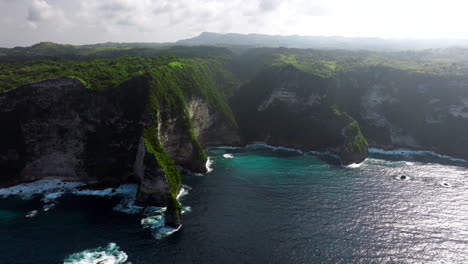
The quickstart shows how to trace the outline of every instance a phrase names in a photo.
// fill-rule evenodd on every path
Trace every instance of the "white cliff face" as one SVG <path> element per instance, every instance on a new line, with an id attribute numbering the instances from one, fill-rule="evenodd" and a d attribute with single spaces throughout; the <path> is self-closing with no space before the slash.
<path id="1" fill-rule="evenodd" d="M 385 115 L 381 111 L 382 104 L 385 102 L 390 101 L 391 97 L 390 95 L 385 93 L 385 87 L 382 85 L 373 85 L 371 89 L 367 90 L 365 94 L 361 98 L 361 117 L 366 120 L 373 123 L 375 126 L 380 127 L 390 128 L 391 126 L 390 122 L 386 119 Z"/>
<path id="2" fill-rule="evenodd" d="M 183 126 L 182 116 L 177 116 L 179 117 L 171 118 L 164 122 L 158 117 L 158 134 L 160 142 L 164 148 L 167 153 L 172 157 L 176 164 L 183 165 L 188 165 L 192 161 L 194 153 L 194 148 L 193 143 L 188 132 L 188 128 Z"/>
<path id="3" fill-rule="evenodd" d="M 452 105 L 448 106 L 448 111 L 452 116 L 456 117 L 460 117 L 464 119 L 468 119 L 468 96 L 466 97 L 460 97 L 459 104 L 455 105 Z"/>
<path id="4" fill-rule="evenodd" d="M 259 105 L 257 111 L 262 112 L 260 111 L 264 111 L 275 101 L 277 101 L 288 104 L 296 104 L 298 101 L 297 94 L 289 90 L 285 87 L 284 86 L 272 92 L 268 98 L 263 102 Z"/>
<path id="5" fill-rule="evenodd" d="M 398 127 L 388 120 L 384 111 L 384 104 L 395 105 L 401 101 L 394 93 L 398 91 L 397 89 L 392 89 L 386 85 L 378 83 L 380 84 L 375 84 L 369 89 L 366 92 L 361 98 L 361 118 L 376 127 L 384 128 L 388 131 L 393 144 L 402 145 L 412 147 L 418 147 L 416 140 L 411 136 L 405 133 L 403 128 Z M 425 89 L 422 85 L 419 89 Z"/>
<path id="6" fill-rule="evenodd" d="M 187 102 L 187 106 L 190 118 L 191 118 L 193 127 L 194 134 L 198 139 L 200 143 L 203 147 L 218 146 L 228 146 L 230 145 L 235 146 L 241 144 L 240 133 L 238 129 L 221 113 L 208 103 L 201 97 L 191 97 Z"/>
<path id="7" fill-rule="evenodd" d="M 466 141 L 460 140 L 467 131 L 461 123 L 468 122 L 468 79 L 462 76 L 439 76 L 398 70 L 382 67 L 371 68 L 368 76 L 362 72 L 357 73 L 353 72 L 345 73 L 342 84 L 349 94 L 350 89 L 357 91 L 348 98 L 342 98 L 351 114 L 358 119 L 364 134 L 368 139 L 370 143 L 380 147 L 407 147 L 428 149 L 462 157 L 466 157 Z"/>
<path id="8" fill-rule="evenodd" d="M 216 119 L 212 116 L 214 114 L 207 102 L 200 97 L 194 97 L 187 101 L 187 106 L 190 118 L 193 120 L 194 126 L 194 132 L 197 137 L 200 137 L 202 134 L 204 132 L 215 124 Z"/>
<path id="9" fill-rule="evenodd" d="M 343 132 L 354 120 L 348 115 L 341 112 L 338 106 L 334 105 L 332 96 L 334 92 L 326 89 L 337 83 L 335 79 L 315 75 L 309 72 L 303 71 L 293 66 L 287 66 L 283 68 L 274 69 L 274 73 L 266 72 L 261 74 L 241 89 L 232 101 L 233 105 L 244 134 L 248 143 L 257 143 L 261 142 L 272 145 L 298 149 L 305 151 L 315 150 L 324 151 L 330 151 L 338 155 L 344 163 L 360 162 L 367 157 L 367 143 L 360 132 L 358 124 L 348 131 L 350 135 Z"/>
<path id="10" fill-rule="evenodd" d="M 279 88 L 275 90 L 258 106 L 257 111 L 261 112 L 266 110 L 275 102 L 283 103 L 292 106 L 300 104 L 307 106 L 313 106 L 320 105 L 323 99 L 328 96 L 325 94 L 319 94 L 311 93 L 304 97 L 299 96 L 296 92 L 290 90 L 292 85 L 285 84 Z"/>

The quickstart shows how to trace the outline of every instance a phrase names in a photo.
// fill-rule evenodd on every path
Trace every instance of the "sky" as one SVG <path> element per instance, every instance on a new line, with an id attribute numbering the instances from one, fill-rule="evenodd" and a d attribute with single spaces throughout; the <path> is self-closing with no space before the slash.
<path id="1" fill-rule="evenodd" d="M 396 38 L 413 38 L 434 39 L 439 38 L 468 39 L 468 1 L 464 0 L 289 0 L 252 0 L 248 1 L 236 0 L 0 0 L 0 47 L 28 46 L 43 41 L 49 41 L 67 44 L 87 44 L 107 42 L 171 42 L 196 36 L 202 32 L 235 33 L 255 33 L 279 35 L 333 36 Z"/>

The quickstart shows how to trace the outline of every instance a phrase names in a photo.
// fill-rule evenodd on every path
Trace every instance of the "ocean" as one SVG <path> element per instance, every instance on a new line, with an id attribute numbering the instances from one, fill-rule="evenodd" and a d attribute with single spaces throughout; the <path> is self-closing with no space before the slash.
<path id="1" fill-rule="evenodd" d="M 0 254 L 0 263 L 11 264 L 54 263 L 79 264 L 98 263 L 102 264 L 119 263 L 134 264 L 177 263 L 468 263 L 468 162 L 428 152 L 403 150 L 389 151 L 371 149 L 370 157 L 362 164 L 342 167 L 327 153 L 302 153 L 297 151 L 260 145 L 255 145 L 242 148 L 218 148 L 209 150 L 211 172 L 204 175 L 183 175 L 184 191 L 179 198 L 184 207 L 183 227 L 178 230 L 171 230 L 162 226 L 164 208 L 138 208 L 131 205 L 135 186 L 124 186 L 116 191 L 88 192 L 74 191 L 75 185 L 51 181 L 43 184 L 42 195 L 30 195 L 29 188 L 18 189 L 0 192 Z"/>

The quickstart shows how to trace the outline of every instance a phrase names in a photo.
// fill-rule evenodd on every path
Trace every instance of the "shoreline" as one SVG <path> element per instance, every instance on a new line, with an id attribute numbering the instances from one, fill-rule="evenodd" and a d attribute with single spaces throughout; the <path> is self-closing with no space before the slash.
<path id="1" fill-rule="evenodd" d="M 468 163 L 468 157 L 464 158 L 464 156 L 452 155 L 448 153 L 444 153 L 438 152 L 432 149 L 417 148 L 411 147 L 398 146 L 392 147 L 386 147 L 375 145 L 370 145 L 368 148 L 369 154 L 373 153 L 402 155 L 400 154 L 417 154 L 417 152 L 432 155 L 441 158 L 451 159 L 452 160 L 461 162 Z M 222 146 L 208 147 L 207 150 L 214 149 L 224 149 L 228 150 L 245 149 L 254 149 L 263 147 L 275 151 L 281 150 L 295 152 L 299 154 L 310 154 L 318 156 L 323 155 L 330 156 L 339 159 L 337 154 L 329 151 L 311 150 L 305 150 L 293 148 L 285 146 L 280 146 L 270 145 L 264 142 L 254 142 L 256 143 L 246 144 L 243 146 Z M 361 162 L 357 164 L 361 164 Z"/>
<path id="2" fill-rule="evenodd" d="M 468 163 L 468 153 L 465 157 L 465 155 L 458 155 L 451 153 L 447 153 L 439 152 L 433 149 L 421 148 L 409 147 L 403 146 L 385 147 L 378 145 L 370 145 L 368 148 L 370 154 L 373 150 L 374 153 L 385 152 L 395 152 L 392 154 L 399 154 L 398 152 L 408 153 L 411 152 L 418 152 L 428 154 L 442 158 L 447 158 L 453 160 L 455 160 Z"/>

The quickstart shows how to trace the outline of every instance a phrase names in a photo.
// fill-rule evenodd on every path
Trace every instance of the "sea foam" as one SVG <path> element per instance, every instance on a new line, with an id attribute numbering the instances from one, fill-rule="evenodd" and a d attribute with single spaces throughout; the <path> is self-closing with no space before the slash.
<path id="1" fill-rule="evenodd" d="M 54 208 L 57 199 L 67 193 L 80 196 L 116 197 L 117 196 L 122 197 L 121 201 L 112 210 L 129 214 L 143 214 L 145 217 L 141 221 L 144 228 L 151 228 L 153 235 L 156 239 L 160 239 L 172 234 L 181 228 L 174 228 L 168 227 L 164 225 L 165 207 L 143 207 L 135 205 L 137 189 L 137 184 L 124 184 L 117 188 L 108 188 L 101 190 L 79 189 L 86 183 L 76 182 L 64 182 L 57 179 L 52 180 L 42 180 L 31 183 L 17 185 L 8 188 L 0 189 L 0 198 L 5 198 L 9 196 L 17 196 L 23 199 L 30 199 L 37 195 L 42 196 L 41 200 L 44 204 L 42 211 L 46 212 Z M 176 198 L 179 200 L 189 193 L 190 187 L 183 184 Z M 31 211 L 24 217 L 31 218 L 37 216 L 40 209 Z M 182 206 L 182 213 L 184 214 L 191 211 L 191 208 L 187 206 Z M 97 263 L 100 261 L 107 261 L 107 259 L 103 259 L 98 261 L 89 263 Z M 122 262 L 101 262 L 104 263 L 124 263 Z M 87 263 L 89 262 L 69 262 L 72 263 Z M 111 256 L 108 261 L 113 261 Z M 94 256 L 92 252 L 90 254 Z"/>
<path id="2" fill-rule="evenodd" d="M 345 168 L 353 169 L 361 167 L 365 162 L 365 159 L 363 162 L 359 163 L 354 163 L 347 165 L 343 165 L 344 169 Z"/>
<path id="3" fill-rule="evenodd" d="M 269 149 L 275 151 L 282 151 L 291 152 L 295 152 L 299 154 L 303 154 L 303 151 L 298 149 L 296 149 L 280 146 L 273 146 L 266 144 L 249 144 L 245 146 L 245 149 L 253 150 L 260 149 Z"/>
<path id="4" fill-rule="evenodd" d="M 213 168 L 211 167 L 213 163 L 213 161 L 209 156 L 206 163 L 207 174 L 208 173 L 209 173 L 213 171 Z"/>
<path id="5" fill-rule="evenodd" d="M 0 197 L 5 198 L 9 196 L 17 196 L 23 199 L 29 199 L 36 195 L 44 195 L 45 201 L 54 197 L 57 198 L 64 194 L 65 192 L 69 192 L 74 190 L 78 187 L 86 184 L 79 182 L 64 182 L 57 179 L 52 180 L 42 180 L 30 183 L 22 184 L 6 188 L 0 189 Z"/>
<path id="6" fill-rule="evenodd" d="M 235 157 L 231 154 L 227 153 L 222 155 L 224 156 L 223 157 L 227 159 L 231 159 Z"/>
<path id="7" fill-rule="evenodd" d="M 143 213 L 146 217 L 142 218 L 140 222 L 144 229 L 150 229 L 151 232 L 154 238 L 159 240 L 168 236 L 180 230 L 181 226 L 176 228 L 170 227 L 165 225 L 165 216 L 167 208 L 165 207 L 149 207 L 145 209 Z M 189 186 L 183 186 L 177 196 L 178 201 L 182 197 L 188 194 Z M 181 210 L 182 214 L 186 213 L 191 212 L 191 207 L 187 206 L 183 206 Z"/>
<path id="8" fill-rule="evenodd" d="M 128 258 L 127 254 L 123 251 L 121 251 L 119 247 L 114 243 L 109 243 L 107 247 L 100 247 L 93 249 L 86 250 L 78 253 L 71 254 L 70 256 L 66 257 L 63 263 L 66 264 L 98 264 L 96 263 L 103 264 L 130 264 L 132 263 L 126 262 Z"/>
<path id="9" fill-rule="evenodd" d="M 424 150 L 418 150 L 402 149 L 386 150 L 375 148 L 370 148 L 368 149 L 370 154 L 392 155 L 398 155 L 407 157 L 418 156 L 422 156 L 426 155 L 430 156 L 449 160 L 453 161 L 458 162 L 468 163 L 468 161 L 463 159 L 452 157 L 447 155 L 443 155 L 432 151 Z"/>

